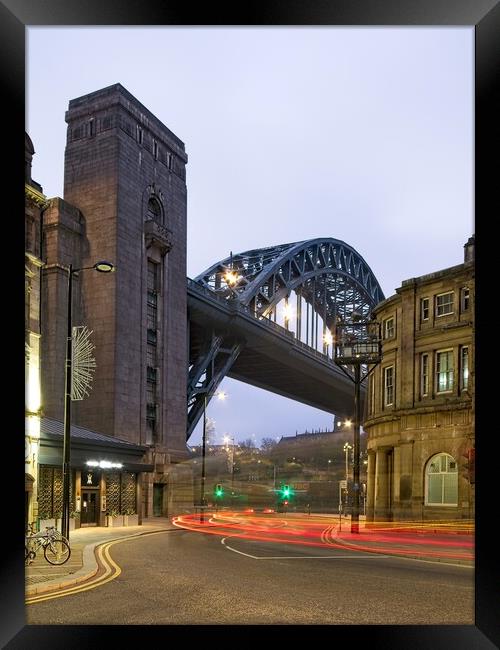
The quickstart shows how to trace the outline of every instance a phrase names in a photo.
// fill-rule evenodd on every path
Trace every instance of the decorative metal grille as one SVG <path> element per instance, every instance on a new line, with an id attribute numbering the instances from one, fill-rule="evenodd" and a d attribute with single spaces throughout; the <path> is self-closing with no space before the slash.
<path id="1" fill-rule="evenodd" d="M 116 513 L 120 513 L 120 473 L 116 472 L 111 472 L 106 474 L 106 493 L 107 509 L 106 514 Z"/>
<path id="2" fill-rule="evenodd" d="M 47 467 L 41 466 L 39 472 L 39 479 L 38 502 L 39 517 L 43 519 L 49 519 L 54 517 L 59 518 L 62 516 L 63 504 L 63 485 L 62 470 L 59 468 Z M 74 510 L 74 502 L 73 473 L 71 473 L 70 480 L 70 511 Z"/>
<path id="3" fill-rule="evenodd" d="M 53 472 L 51 467 L 39 467 L 39 474 L 38 497 L 38 510 L 40 518 L 44 519 L 52 517 L 52 490 Z"/>
<path id="4" fill-rule="evenodd" d="M 121 510 L 123 514 L 136 514 L 136 475 L 129 473 L 122 473 L 121 496 Z"/>
<path id="5" fill-rule="evenodd" d="M 62 470 L 53 468 L 53 511 L 52 516 L 57 517 L 61 517 L 63 509 L 63 487 Z"/>

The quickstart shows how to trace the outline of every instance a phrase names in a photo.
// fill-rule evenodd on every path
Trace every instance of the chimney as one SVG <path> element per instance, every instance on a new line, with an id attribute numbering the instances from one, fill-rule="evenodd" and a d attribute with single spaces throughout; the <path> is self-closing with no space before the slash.
<path id="1" fill-rule="evenodd" d="M 464 263 L 474 262 L 475 258 L 475 235 L 471 236 L 467 242 L 464 246 Z"/>

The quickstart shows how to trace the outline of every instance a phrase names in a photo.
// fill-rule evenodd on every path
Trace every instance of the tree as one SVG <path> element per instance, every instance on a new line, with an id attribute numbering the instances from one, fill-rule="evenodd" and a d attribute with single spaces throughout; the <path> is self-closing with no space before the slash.
<path id="1" fill-rule="evenodd" d="M 264 452 L 268 452 L 272 451 L 275 447 L 277 443 L 275 439 L 270 437 L 263 437 L 261 441 L 261 448 Z"/>

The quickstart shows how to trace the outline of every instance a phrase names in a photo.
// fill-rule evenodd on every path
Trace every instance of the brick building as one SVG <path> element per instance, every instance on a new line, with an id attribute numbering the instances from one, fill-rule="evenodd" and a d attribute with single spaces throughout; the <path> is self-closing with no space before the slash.
<path id="1" fill-rule="evenodd" d="M 370 377 L 368 387 L 367 414 L 363 426 L 368 435 L 367 519 L 372 521 L 393 519 L 436 520 L 472 518 L 474 514 L 474 448 L 475 440 L 474 417 L 474 236 L 465 245 L 465 258 L 462 264 L 403 282 L 395 295 L 381 302 L 373 311 L 373 315 L 382 325 L 383 347 L 381 363 Z"/>

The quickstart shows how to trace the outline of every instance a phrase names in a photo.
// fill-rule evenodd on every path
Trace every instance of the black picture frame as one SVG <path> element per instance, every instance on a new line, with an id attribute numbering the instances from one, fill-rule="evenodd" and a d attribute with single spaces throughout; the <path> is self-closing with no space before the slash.
<path id="1" fill-rule="evenodd" d="M 325 631 L 329 643 L 355 642 L 363 639 L 371 648 L 440 649 L 485 649 L 500 647 L 500 583 L 495 548 L 495 533 L 492 526 L 496 512 L 495 462 L 499 456 L 495 419 L 491 409 L 495 402 L 494 387 L 482 378 L 492 354 L 487 342 L 491 330 L 481 318 L 482 305 L 490 304 L 495 289 L 486 287 L 494 278 L 495 252 L 487 249 L 494 241 L 485 231 L 499 215 L 497 150 L 500 142 L 498 121 L 499 103 L 498 81 L 500 66 L 500 6 L 498 0 L 302 0 L 248 2 L 226 6 L 208 4 L 192 7 L 187 3 L 145 0 L 131 0 L 126 3 L 109 0 L 79 2 L 75 0 L 4 0 L 0 5 L 0 60 L 4 108 L 3 137 L 9 162 L 3 172 L 4 198 L 13 198 L 15 211 L 4 215 L 9 238 L 24 241 L 23 220 L 19 214 L 23 188 L 19 178 L 24 165 L 21 141 L 24 137 L 25 27 L 39 25 L 249 25 L 263 25 L 468 26 L 475 27 L 475 121 L 475 192 L 477 264 L 476 300 L 477 310 L 476 349 L 476 423 L 477 435 L 476 585 L 475 626 L 333 626 L 308 626 L 306 632 Z M 2 555 L 0 580 L 2 595 L 0 646 L 10 648 L 49 647 L 54 648 L 101 648 L 124 640 L 128 646 L 143 642 L 153 633 L 166 642 L 175 633 L 187 633 L 183 626 L 102 626 L 25 626 L 24 591 L 24 566 L 19 535 L 19 549 Z M 20 499 L 11 496 L 21 492 L 22 471 L 18 463 L 22 457 L 21 416 L 3 431 L 14 472 L 6 502 L 10 543 L 24 527 L 24 519 Z M 271 636 L 277 639 L 288 631 L 281 626 L 245 626 L 245 639 Z M 220 626 L 193 626 L 188 631 L 189 635 L 214 631 L 218 642 L 223 638 L 239 643 L 238 626 L 220 636 Z M 24 288 L 19 272 L 6 282 L 13 293 L 12 310 L 16 304 L 21 315 Z M 24 395 L 24 378 L 22 372 L 9 374 L 12 395 Z M 17 340 L 9 346 L 23 351 L 23 341 Z M 13 361 L 13 367 L 24 367 L 18 354 Z M 487 318 L 496 318 L 490 310 Z"/>

